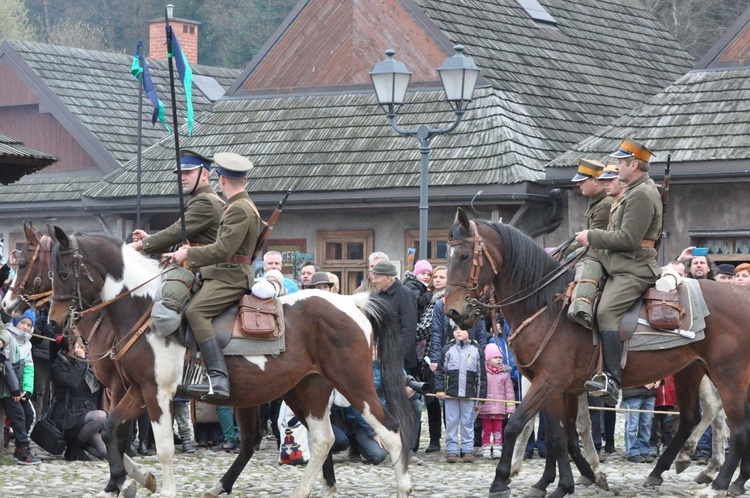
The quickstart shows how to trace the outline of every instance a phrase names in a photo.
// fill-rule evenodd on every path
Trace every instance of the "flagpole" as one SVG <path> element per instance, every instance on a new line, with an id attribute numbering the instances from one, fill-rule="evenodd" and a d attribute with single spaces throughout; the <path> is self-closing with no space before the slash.
<path id="1" fill-rule="evenodd" d="M 173 69 L 172 31 L 169 22 L 169 14 L 165 6 L 165 19 L 167 39 L 167 50 L 171 98 L 173 122 L 173 130 L 175 146 L 175 155 L 177 170 L 177 175 L 179 198 L 181 227 L 182 241 L 183 245 L 187 241 L 182 182 L 182 177 L 178 128 L 175 86 Z"/>
<path id="2" fill-rule="evenodd" d="M 142 155 L 142 100 L 144 91 L 143 86 L 143 71 L 140 71 L 138 75 L 139 90 L 138 107 L 138 125 L 137 148 L 137 211 L 136 228 L 141 230 L 141 189 Z M 139 49 L 143 42 L 139 41 Z M 140 54 L 139 58 L 143 56 Z"/>

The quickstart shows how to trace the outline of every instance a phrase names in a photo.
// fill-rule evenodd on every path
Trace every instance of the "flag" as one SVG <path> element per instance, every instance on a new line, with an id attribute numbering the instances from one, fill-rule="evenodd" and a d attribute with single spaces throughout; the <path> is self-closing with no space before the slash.
<path id="1" fill-rule="evenodd" d="M 165 116 L 165 110 L 163 105 L 157 95 L 150 74 L 146 61 L 141 52 L 143 42 L 139 40 L 136 50 L 131 68 L 131 72 L 136 79 L 142 76 L 143 87 L 145 92 L 151 101 L 154 107 L 152 118 L 152 126 L 156 123 L 157 118 L 162 122 L 167 130 L 171 133 L 171 130 L 166 123 Z"/>
<path id="2" fill-rule="evenodd" d="M 176 36 L 173 31 L 171 25 L 166 25 L 167 35 L 167 40 L 172 39 L 172 54 L 168 54 L 169 58 L 174 56 L 179 77 L 182 83 L 185 92 L 188 124 L 188 135 L 192 136 L 193 123 L 192 86 L 192 70 L 189 65 L 188 61 L 183 52 Z"/>

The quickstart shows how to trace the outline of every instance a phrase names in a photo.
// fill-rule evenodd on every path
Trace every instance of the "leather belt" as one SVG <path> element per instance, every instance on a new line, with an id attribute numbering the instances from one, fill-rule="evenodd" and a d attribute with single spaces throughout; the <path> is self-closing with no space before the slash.
<path id="1" fill-rule="evenodd" d="M 654 248 L 655 248 L 655 241 L 653 240 L 649 240 L 645 239 L 643 240 L 642 240 L 639 246 L 641 247 Z"/>
<path id="2" fill-rule="evenodd" d="M 228 262 L 230 263 L 237 264 L 251 264 L 252 262 L 250 256 L 245 255 L 235 254 L 230 258 Z"/>

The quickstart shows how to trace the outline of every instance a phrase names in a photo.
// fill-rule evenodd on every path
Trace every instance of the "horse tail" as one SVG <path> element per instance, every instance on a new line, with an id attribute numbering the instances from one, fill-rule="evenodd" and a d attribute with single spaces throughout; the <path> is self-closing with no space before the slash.
<path id="1" fill-rule="evenodd" d="M 367 315 L 373 327 L 374 335 L 374 343 L 378 356 L 382 378 L 381 389 L 385 396 L 387 412 L 395 418 L 398 425 L 402 444 L 402 457 L 406 463 L 410 455 L 411 435 L 414 425 L 414 413 L 411 407 L 411 402 L 406 394 L 406 389 L 403 358 L 403 349 L 399 325 L 397 317 L 383 301 L 373 296 L 369 296 L 367 300 L 355 299 L 357 305 L 363 304 L 363 310 Z"/>

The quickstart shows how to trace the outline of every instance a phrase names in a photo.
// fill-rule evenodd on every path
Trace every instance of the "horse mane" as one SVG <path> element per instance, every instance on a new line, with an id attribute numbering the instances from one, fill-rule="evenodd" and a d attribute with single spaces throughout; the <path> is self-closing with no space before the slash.
<path id="1" fill-rule="evenodd" d="M 487 226 L 501 237 L 503 265 L 501 278 L 507 279 L 511 288 L 517 291 L 534 289 L 552 272 L 560 266 L 559 262 L 548 255 L 541 246 L 528 236 L 517 229 L 507 224 L 478 219 L 476 224 Z M 564 291 L 565 287 L 573 278 L 573 271 L 569 269 L 551 283 L 533 294 L 523 302 L 527 312 L 531 314 L 548 304 L 550 310 L 555 308 L 554 304 L 556 295 Z M 451 236 L 455 236 L 455 228 Z"/>

